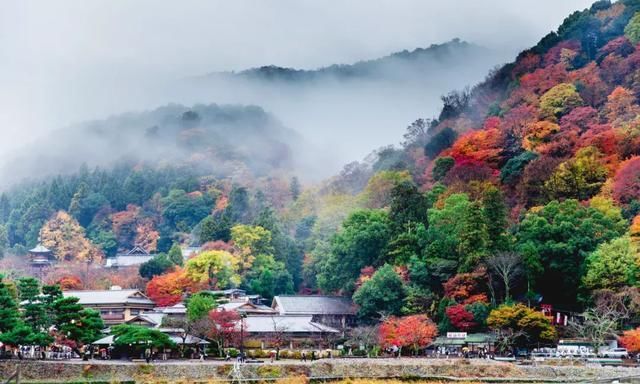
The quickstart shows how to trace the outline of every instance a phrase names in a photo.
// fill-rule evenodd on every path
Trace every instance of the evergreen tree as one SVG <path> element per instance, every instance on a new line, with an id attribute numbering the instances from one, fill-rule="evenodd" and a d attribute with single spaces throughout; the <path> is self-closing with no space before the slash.
<path id="1" fill-rule="evenodd" d="M 427 224 L 427 218 L 428 204 L 426 199 L 413 182 L 409 181 L 405 181 L 398 184 L 392 189 L 389 216 L 394 233 L 398 233 L 404 230 L 406 225 Z"/>
<path id="2" fill-rule="evenodd" d="M 182 253 L 182 249 L 178 243 L 174 242 L 167 255 L 168 258 L 170 262 L 174 265 L 182 266 L 184 261 Z"/>
<path id="3" fill-rule="evenodd" d="M 82 305 L 78 304 L 79 299 L 76 297 L 66 297 L 58 299 L 54 302 L 53 307 L 55 315 L 55 323 L 58 329 L 59 333 L 67 339 L 82 345 L 90 343 L 96 340 L 100 337 L 102 328 L 104 330 L 104 324 L 98 312 L 92 309 L 83 309 Z"/>
<path id="4" fill-rule="evenodd" d="M 301 248 L 297 245 L 293 239 L 286 235 L 274 210 L 270 207 L 267 207 L 260 212 L 253 224 L 261 227 L 271 232 L 271 244 L 276 261 L 281 261 L 286 267 L 293 279 L 295 288 L 297 288 L 301 280 L 303 254 Z"/>
<path id="5" fill-rule="evenodd" d="M 4 191 L 0 196 L 0 223 L 6 223 L 9 218 L 10 212 L 11 214 L 11 205 L 8 197 L 6 193 Z"/>
<path id="6" fill-rule="evenodd" d="M 37 279 L 30 277 L 23 277 L 18 280 L 17 286 L 25 323 L 30 326 L 33 331 L 37 332 L 47 328 L 49 324 L 47 324 L 45 306 L 44 302 L 40 299 L 40 285 Z"/>
<path id="7" fill-rule="evenodd" d="M 301 192 L 301 187 L 298 178 L 294 176 L 294 177 L 291 178 L 290 186 L 290 190 L 291 196 L 294 201 L 297 200 Z"/>
<path id="8" fill-rule="evenodd" d="M 481 205 L 477 202 L 472 202 L 469 207 L 468 211 L 465 213 L 460 234 L 460 241 L 458 246 L 460 254 L 462 258 L 459 272 L 469 272 L 475 268 L 483 258 L 487 256 L 489 240 L 488 232 Z"/>
<path id="9" fill-rule="evenodd" d="M 229 196 L 229 204 L 225 210 L 225 213 L 228 214 L 229 222 L 232 223 L 247 223 L 250 215 L 249 207 L 250 209 L 248 190 L 244 187 L 239 187 L 235 186 L 232 190 Z"/>
<path id="10" fill-rule="evenodd" d="M 82 214 L 82 206 L 83 200 L 87 198 L 89 193 L 89 188 L 85 183 L 81 183 L 76 191 L 73 196 L 67 210 L 74 218 L 79 221 Z"/>
<path id="11" fill-rule="evenodd" d="M 483 198 L 483 214 L 487 229 L 489 243 L 488 247 L 491 252 L 504 251 L 509 247 L 509 244 L 507 236 L 507 208 L 502 195 L 499 189 L 493 187 L 485 191 Z"/>
<path id="12" fill-rule="evenodd" d="M 142 278 L 150 279 L 155 276 L 160 275 L 164 273 L 170 269 L 175 265 L 165 254 L 158 254 L 158 255 L 144 263 L 139 266 L 139 273 Z"/>
<path id="13" fill-rule="evenodd" d="M 17 303 L 9 287 L 8 283 L 4 280 L 4 276 L 0 274 L 0 331 L 2 333 L 11 331 L 20 321 L 20 317 Z"/>
<path id="14" fill-rule="evenodd" d="M 221 240 L 227 242 L 231 239 L 231 229 L 232 223 L 229 216 L 226 212 L 219 212 L 214 215 L 205 217 L 200 223 L 200 235 L 199 237 L 200 243 L 205 243 L 211 241 Z"/>
<path id="15" fill-rule="evenodd" d="M 359 307 L 359 315 L 365 318 L 375 318 L 381 313 L 388 315 L 396 315 L 400 314 L 406 293 L 403 283 L 400 277 L 389 264 L 386 264 L 377 270 L 371 278 L 363 283 L 353 296 L 353 300 Z"/>

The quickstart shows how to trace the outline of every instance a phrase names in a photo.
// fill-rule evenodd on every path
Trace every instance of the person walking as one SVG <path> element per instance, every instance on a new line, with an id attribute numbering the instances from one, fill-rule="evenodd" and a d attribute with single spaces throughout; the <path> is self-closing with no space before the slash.
<path id="1" fill-rule="evenodd" d="M 150 363 L 151 357 L 151 350 L 150 348 L 146 348 L 145 353 L 145 359 L 147 363 Z"/>
<path id="2" fill-rule="evenodd" d="M 301 357 L 302 361 L 305 362 L 307 361 L 306 357 L 306 353 L 307 352 L 303 351 Z"/>

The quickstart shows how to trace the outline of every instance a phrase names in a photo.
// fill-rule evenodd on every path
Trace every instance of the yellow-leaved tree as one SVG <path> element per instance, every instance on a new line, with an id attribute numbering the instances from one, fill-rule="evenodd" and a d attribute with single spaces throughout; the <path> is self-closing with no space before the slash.
<path id="1" fill-rule="evenodd" d="M 187 277 L 192 280 L 199 283 L 208 283 L 211 288 L 221 289 L 236 286 L 240 283 L 240 277 L 238 274 L 239 260 L 229 252 L 217 250 L 203 252 L 188 260 L 185 267 Z"/>
<path id="2" fill-rule="evenodd" d="M 45 223 L 40 232 L 41 243 L 46 247 L 52 250 L 58 260 L 63 261 L 89 262 L 91 263 L 100 262 L 103 257 L 102 251 L 88 240 L 85 235 L 85 231 L 80 225 L 77 220 L 64 211 L 58 211 L 54 216 Z"/>

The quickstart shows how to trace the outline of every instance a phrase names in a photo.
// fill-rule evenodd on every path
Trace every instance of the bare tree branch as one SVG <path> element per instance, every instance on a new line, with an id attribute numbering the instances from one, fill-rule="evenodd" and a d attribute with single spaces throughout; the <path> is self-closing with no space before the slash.
<path id="1" fill-rule="evenodd" d="M 521 274 L 522 272 L 522 259 L 519 254 L 512 252 L 502 252 L 486 259 L 485 263 L 492 272 L 497 275 L 504 285 L 505 294 L 504 299 L 506 302 L 510 296 L 510 292 L 511 288 Z"/>

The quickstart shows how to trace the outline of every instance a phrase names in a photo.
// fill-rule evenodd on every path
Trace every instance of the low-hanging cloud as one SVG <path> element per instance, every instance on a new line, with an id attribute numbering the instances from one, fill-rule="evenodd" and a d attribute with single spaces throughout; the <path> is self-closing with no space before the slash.
<path id="1" fill-rule="evenodd" d="M 56 138 L 47 134 L 63 126 L 127 111 L 152 109 L 168 103 L 236 103 L 261 105 L 289 127 L 297 131 L 328 160 L 322 169 L 329 174 L 344 161 L 356 159 L 377 146 L 398 141 L 404 128 L 412 119 L 436 114 L 439 107 L 438 96 L 446 91 L 479 81 L 490 66 L 503 62 L 553 29 L 572 11 L 588 6 L 591 1 L 573 0 L 560 2 L 545 0 L 526 5 L 508 0 L 482 1 L 356 0 L 351 2 L 292 0 L 273 1 L 241 0 L 231 2 L 196 0 L 177 2 L 147 0 L 135 1 L 78 0 L 56 1 L 9 0 L 2 3 L 0 17 L 0 136 L 1 163 L 30 142 L 50 140 L 47 145 L 56 146 Z M 185 83 L 185 79 L 214 71 L 238 70 L 270 64 L 310 69 L 338 63 L 349 63 L 383 56 L 393 52 L 448 41 L 455 36 L 487 48 L 486 60 L 474 60 L 444 73 L 433 73 L 430 82 L 363 82 L 347 84 L 336 81 L 290 89 L 258 85 L 232 86 Z"/>

